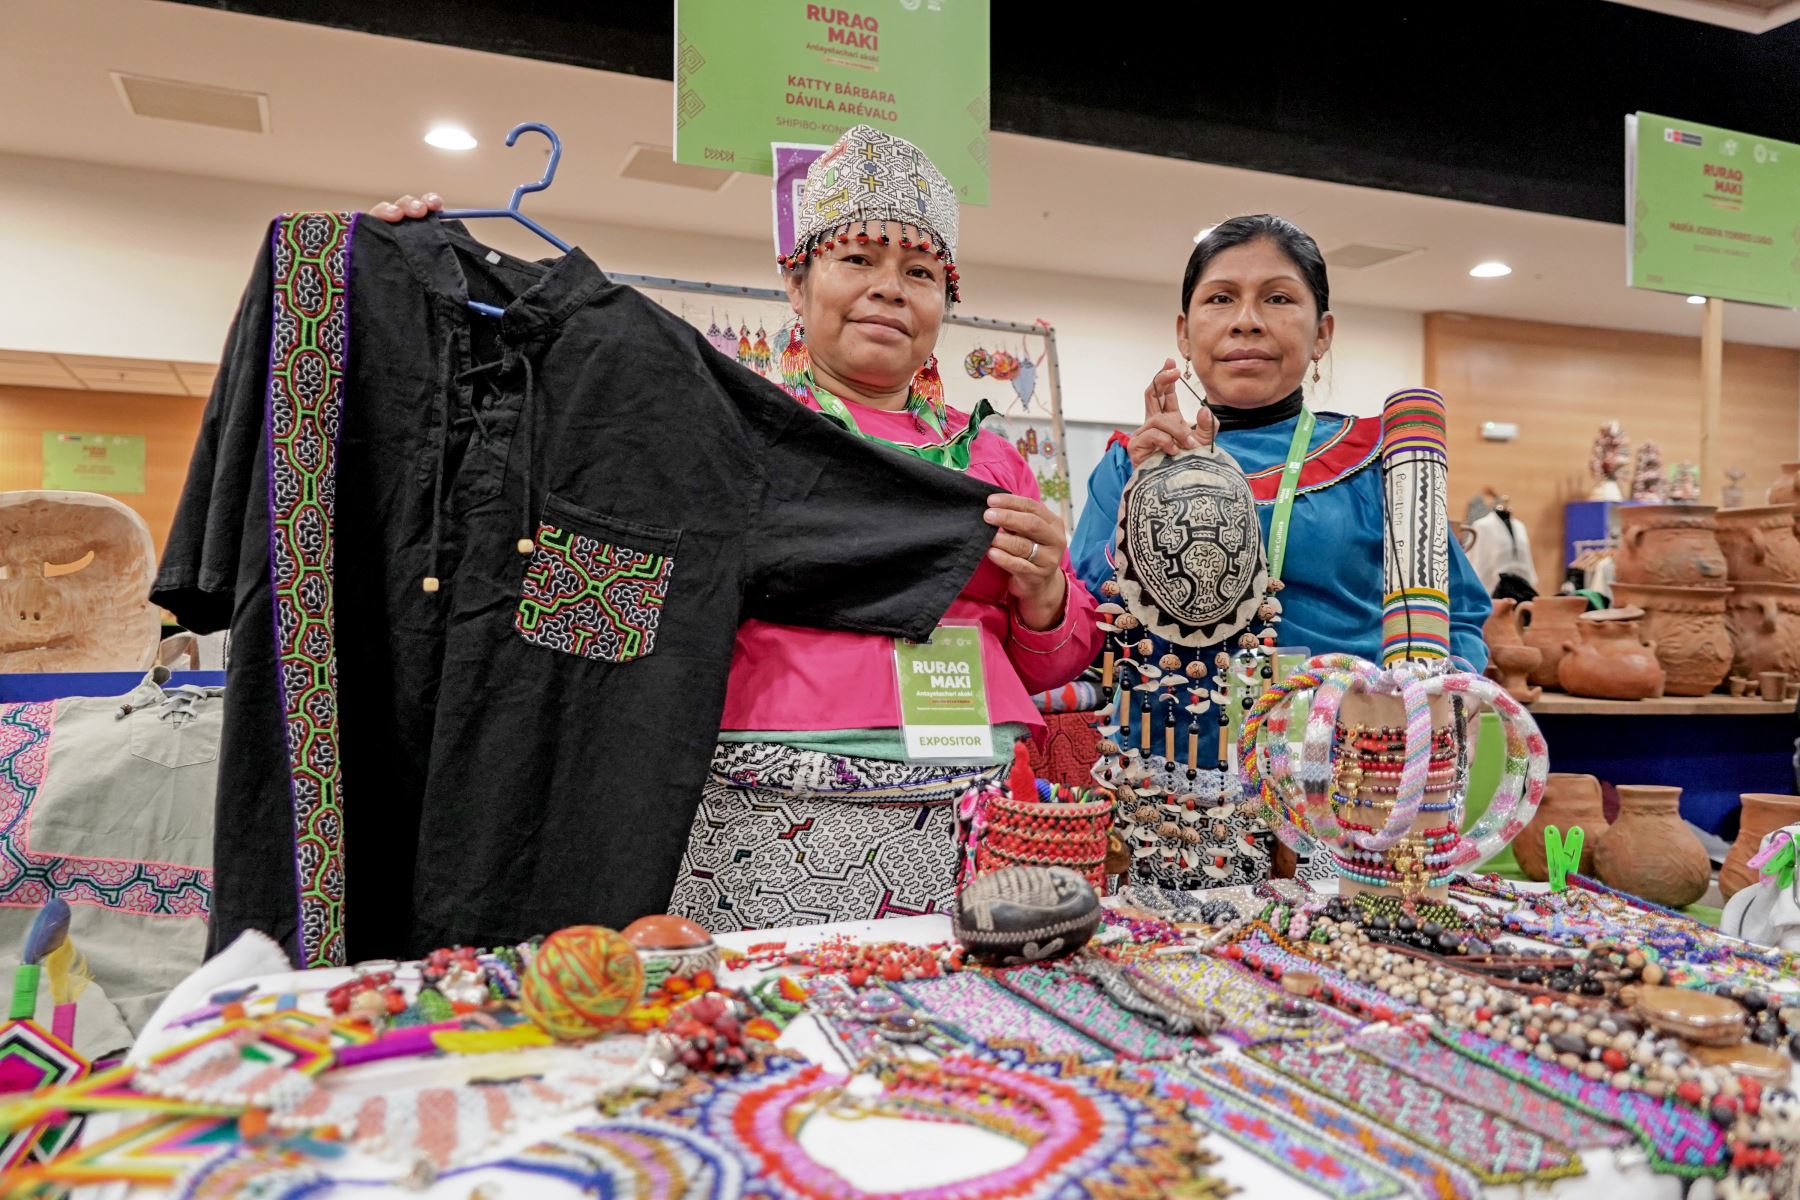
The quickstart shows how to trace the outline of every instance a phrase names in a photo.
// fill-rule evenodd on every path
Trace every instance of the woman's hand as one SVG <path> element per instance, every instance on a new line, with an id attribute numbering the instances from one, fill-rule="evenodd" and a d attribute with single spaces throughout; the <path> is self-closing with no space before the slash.
<path id="1" fill-rule="evenodd" d="M 390 223 L 398 223 L 408 219 L 422 218 L 433 212 L 441 211 L 445 205 L 440 195 L 428 191 L 421 197 L 406 195 L 393 202 L 377 203 L 368 210 L 368 215 Z"/>
<path id="2" fill-rule="evenodd" d="M 987 556 L 1010 576 L 1009 593 L 1014 597 L 1020 618 L 1031 630 L 1053 630 L 1063 619 L 1067 582 L 1061 567 L 1068 539 L 1062 522 L 1040 501 L 1016 494 L 1000 493 L 989 496 L 985 520 L 998 528 Z"/>
<path id="3" fill-rule="evenodd" d="M 1134 469 L 1155 452 L 1173 456 L 1183 449 L 1195 449 L 1214 442 L 1217 423 L 1210 410 L 1203 407 L 1192 426 L 1182 418 L 1175 390 L 1180 373 L 1172 357 L 1153 378 L 1145 393 L 1145 423 L 1130 436 L 1128 453 Z"/>

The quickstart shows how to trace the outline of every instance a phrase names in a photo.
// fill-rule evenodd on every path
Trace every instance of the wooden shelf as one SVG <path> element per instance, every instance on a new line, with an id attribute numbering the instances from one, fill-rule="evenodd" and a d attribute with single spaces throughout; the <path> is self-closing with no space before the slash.
<path id="1" fill-rule="evenodd" d="M 1726 695 L 1713 695 L 1698 697 L 1668 697 L 1635 701 L 1598 700 L 1546 692 L 1538 701 L 1528 706 L 1532 713 L 1542 715 L 1674 716 L 1776 715 L 1792 714 L 1796 707 L 1793 701 L 1766 702 L 1759 697 L 1733 697 Z"/>

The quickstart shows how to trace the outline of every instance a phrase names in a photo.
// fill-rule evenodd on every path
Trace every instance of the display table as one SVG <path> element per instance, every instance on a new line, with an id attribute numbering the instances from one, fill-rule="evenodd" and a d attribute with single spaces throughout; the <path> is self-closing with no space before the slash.
<path id="1" fill-rule="evenodd" d="M 873 1116 L 850 1121 L 823 1111 L 804 1122 L 798 1143 L 813 1159 L 867 1190 L 888 1192 L 935 1187 L 1000 1168 L 1025 1156 L 1022 1146 L 979 1129 L 954 1124 Z M 1549 1184 L 1491 1186 L 1480 1193 L 1488 1196 L 1630 1197 L 1634 1200 L 1672 1199 L 1683 1195 L 1683 1180 L 1650 1172 L 1644 1154 L 1627 1144 L 1617 1151 L 1579 1146 L 1584 1174 Z M 331 1087 L 369 1093 L 426 1083 L 450 1085 L 483 1075 L 498 1076 L 530 1065 L 531 1050 L 504 1054 L 399 1060 L 341 1069 L 327 1075 Z M 929 916 L 722 936 L 719 943 L 739 950 L 781 939 L 796 947 L 844 933 L 860 940 L 923 944 L 947 940 L 951 932 L 946 917 Z M 1250 1197 L 1323 1195 L 1219 1136 L 1208 1136 L 1202 1143 L 1219 1161 L 1207 1170 Z M 503 1177 L 475 1168 L 441 1179 L 420 1194 L 445 1197 L 578 1196 L 582 1192 L 550 1177 L 534 1178 L 524 1187 L 516 1173 Z M 260 994 L 294 993 L 304 1009 L 322 1010 L 324 990 L 350 977 L 349 970 L 272 975 L 255 980 Z M 844 1067 L 827 1036 L 810 1015 L 800 1016 L 780 1038 L 779 1046 L 839 1071 Z M 557 1131 L 596 1120 L 592 1108 L 525 1127 L 482 1158 L 493 1158 Z M 393 1174 L 393 1170 L 355 1153 L 331 1172 L 340 1179 Z M 134 1058 L 191 1036 L 193 1031 L 151 1027 L 140 1038 Z M 334 1196 L 393 1195 L 393 1186 L 344 1186 L 322 1194 Z M 760 970 L 727 971 L 724 982 L 746 986 Z M 128 1195 L 147 1198 L 169 1193 L 142 1186 Z M 106 1119 L 95 1119 L 89 1137 L 105 1132 Z M 1232 1058 L 1240 1052 L 1228 1045 L 1221 1054 Z"/>
<path id="2" fill-rule="evenodd" d="M 1548 693 L 1529 707 L 1551 749 L 1551 770 L 1590 775 L 1614 784 L 1648 784 L 1682 787 L 1681 815 L 1691 823 L 1716 835 L 1732 828 L 1744 793 L 1792 794 L 1795 784 L 1793 760 L 1799 727 L 1793 702 L 1765 702 L 1759 698 L 1722 696 L 1674 697 L 1630 702 L 1598 700 Z"/>

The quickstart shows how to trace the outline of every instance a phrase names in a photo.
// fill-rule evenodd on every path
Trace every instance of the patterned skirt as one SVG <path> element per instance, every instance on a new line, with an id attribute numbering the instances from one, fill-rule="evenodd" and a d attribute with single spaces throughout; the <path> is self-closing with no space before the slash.
<path id="1" fill-rule="evenodd" d="M 930 766 L 838 755 L 767 743 L 718 745 L 671 900 L 670 911 L 718 932 L 892 917 L 949 911 L 959 853 L 955 831 L 955 805 L 969 788 L 999 778 L 1005 767 Z"/>

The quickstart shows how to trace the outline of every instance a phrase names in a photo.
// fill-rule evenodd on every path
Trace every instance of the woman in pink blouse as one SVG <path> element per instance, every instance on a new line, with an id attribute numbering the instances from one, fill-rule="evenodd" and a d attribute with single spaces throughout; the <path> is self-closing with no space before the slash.
<path id="1" fill-rule="evenodd" d="M 1072 573 L 1062 521 L 1042 504 L 1034 474 L 1008 440 L 979 427 L 987 405 L 969 416 L 946 407 L 933 353 L 949 306 L 957 300 L 957 202 L 948 182 L 919 150 L 897 137 L 862 125 L 847 132 L 808 172 L 795 248 L 781 260 L 796 320 L 782 355 L 783 385 L 791 395 L 857 434 L 992 483 L 988 520 L 997 530 L 986 559 L 948 610 L 943 622 L 978 627 L 993 753 L 947 763 L 908 761 L 902 736 L 894 642 L 886 637 L 746 622 L 739 630 L 717 750 L 668 909 L 719 932 L 945 911 L 954 894 L 957 801 L 969 790 L 1001 775 L 1015 740 L 1043 722 L 1029 696 L 1075 679 L 1100 648 L 1093 599 Z M 370 214 L 396 221 L 440 206 L 431 196 L 375 207 Z M 664 898 L 644 898 L 651 912 Z"/>

